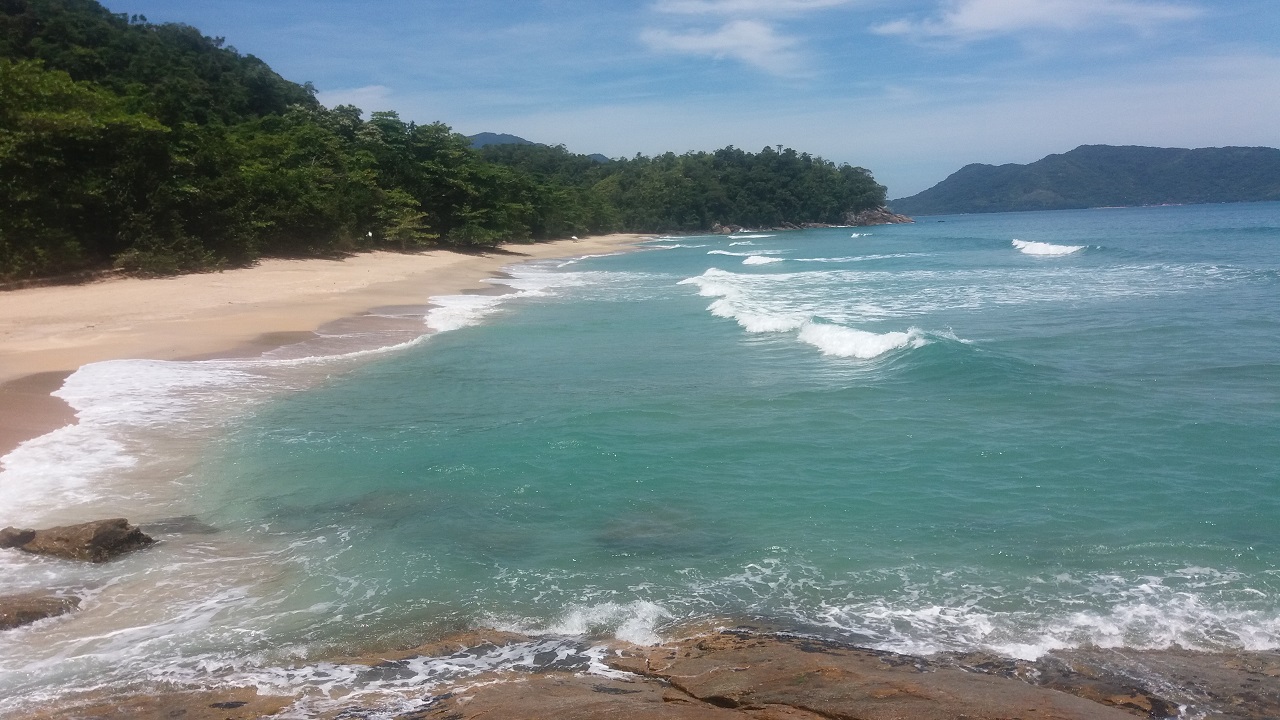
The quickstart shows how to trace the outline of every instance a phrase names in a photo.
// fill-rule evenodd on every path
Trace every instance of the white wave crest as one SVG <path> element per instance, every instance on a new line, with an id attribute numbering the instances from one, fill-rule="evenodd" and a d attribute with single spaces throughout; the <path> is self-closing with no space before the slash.
<path id="1" fill-rule="evenodd" d="M 854 256 L 823 258 L 794 258 L 798 262 L 835 263 L 846 263 L 892 259 L 897 259 L 915 257 L 921 256 L 921 253 L 897 253 L 893 254 L 880 254 L 860 256 Z"/>
<path id="2" fill-rule="evenodd" d="M 1077 246 L 1057 245 L 1047 243 L 1014 239 L 1011 244 L 1024 254 L 1040 256 L 1058 256 L 1071 254 L 1083 250 L 1086 246 L 1081 245 Z"/>
<path id="3" fill-rule="evenodd" d="M 497 629 L 533 636 L 576 636 L 597 637 L 611 635 L 619 640 L 639 645 L 655 645 L 664 641 L 657 630 L 663 623 L 674 619 L 673 613 L 653 602 L 637 600 L 626 604 L 607 602 L 591 605 L 571 604 L 559 618 L 552 621 L 508 620 L 495 619 L 491 624 Z"/>
<path id="4" fill-rule="evenodd" d="M 728 236 L 732 239 L 754 239 L 774 237 L 776 236 L 772 234 L 737 234 Z"/>
<path id="5" fill-rule="evenodd" d="M 711 255 L 720 255 L 734 257 L 746 257 L 766 255 L 776 255 L 781 253 L 781 250 L 765 250 L 754 252 L 737 252 L 722 250 L 711 250 L 706 254 Z"/>
<path id="6" fill-rule="evenodd" d="M 749 240 L 744 241 L 732 242 L 728 245 L 733 246 L 750 246 L 755 244 Z"/>
<path id="7" fill-rule="evenodd" d="M 871 359 L 896 349 L 920 347 L 928 343 L 924 333 L 915 327 L 903 332 L 875 333 L 834 324 L 813 322 L 815 314 L 798 310 L 785 301 L 761 292 L 757 284 L 760 279 L 785 283 L 793 276 L 779 275 L 742 275 L 713 268 L 699 276 L 685 279 L 679 283 L 698 286 L 700 296 L 717 298 L 707 308 L 715 316 L 734 320 L 748 333 L 778 333 L 799 331 L 797 339 L 818 349 L 826 355 L 862 359 Z"/>
<path id="8" fill-rule="evenodd" d="M 783 262 L 782 258 L 771 257 L 756 255 L 752 255 L 743 260 L 742 264 L 750 266 L 755 265 L 762 265 Z"/>
<path id="9" fill-rule="evenodd" d="M 433 308 L 426 313 L 426 327 L 438 332 L 450 331 L 473 325 L 497 310 L 503 298 L 499 296 L 467 295 L 451 295 L 432 298 Z"/>
<path id="10" fill-rule="evenodd" d="M 147 475 L 150 465 L 166 461 L 159 445 L 198 438 L 259 402 L 278 393 L 310 386 L 324 376 L 304 369 L 346 363 L 411 347 L 425 341 L 429 333 L 455 330 L 478 323 L 512 298 L 546 296 L 558 287 L 590 284 L 609 274 L 552 272 L 536 266 L 507 269 L 510 276 L 489 281 L 515 290 L 503 295 L 456 295 L 432 297 L 425 318 L 416 307 L 409 315 L 375 314 L 376 322 L 393 321 L 388 331 L 375 332 L 358 331 L 327 335 L 269 351 L 256 358 L 191 361 L 119 360 L 87 364 L 70 375 L 53 395 L 66 401 L 76 413 L 77 423 L 25 442 L 0 459 L 0 522 L 29 526 L 47 518 L 66 518 L 83 505 L 108 501 L 133 506 L 147 503 L 160 485 L 129 477 Z"/>
<path id="11" fill-rule="evenodd" d="M 905 332 L 874 333 L 836 325 L 814 323 L 807 323 L 800 329 L 799 337 L 801 341 L 817 347 L 823 354 L 838 357 L 850 357 L 860 359 L 871 359 L 897 349 L 922 347 L 927 341 L 920 330 L 914 327 Z"/>

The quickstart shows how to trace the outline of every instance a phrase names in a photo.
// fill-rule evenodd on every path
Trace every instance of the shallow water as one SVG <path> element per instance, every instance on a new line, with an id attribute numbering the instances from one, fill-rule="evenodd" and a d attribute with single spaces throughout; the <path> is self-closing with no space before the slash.
<path id="1" fill-rule="evenodd" d="M 0 561 L 5 586 L 67 588 L 87 597 L 81 612 L 0 637 L 0 711 L 71 688 L 140 680 L 209 678 L 279 685 L 284 667 L 320 656 L 484 626 L 519 630 L 580 640 L 611 637 L 648 643 L 694 623 L 749 619 L 905 652 L 982 648 L 1022 657 L 1076 645 L 1228 650 L 1280 648 L 1280 292 L 1280 203 L 922 218 L 918 225 L 662 239 L 638 253 L 520 266 L 503 282 L 514 294 L 447 297 L 413 329 L 420 308 L 388 309 L 386 321 L 336 325 L 329 336 L 258 359 L 183 363 L 128 361 L 87 366 L 61 392 L 80 412 L 82 425 L 29 443 L 7 458 L 0 482 L 0 524 L 37 525 L 123 514 L 141 522 L 188 513 L 223 530 L 216 534 L 167 534 L 162 545 L 107 567 L 86 569 L 6 554 Z M 298 670 L 358 690 L 382 685 L 342 669 Z"/>

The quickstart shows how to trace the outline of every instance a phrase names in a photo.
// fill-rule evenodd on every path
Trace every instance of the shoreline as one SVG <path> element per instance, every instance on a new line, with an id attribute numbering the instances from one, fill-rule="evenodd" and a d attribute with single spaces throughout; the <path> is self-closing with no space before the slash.
<path id="1" fill-rule="evenodd" d="M 902 654 L 804 634 L 741 626 L 698 631 L 654 645 L 562 637 L 538 637 L 480 627 L 404 648 L 317 659 L 292 669 L 300 675 L 284 685 L 196 683 L 165 687 L 103 689 L 68 696 L 16 715 L 27 720 L 46 720 L 66 716 L 147 720 L 182 716 L 199 720 L 236 720 L 283 715 L 333 719 L 365 716 L 449 720 L 492 718 L 576 718 L 625 717 L 637 720 L 877 718 L 994 720 L 1013 717 L 1050 717 L 1062 720 L 1204 717 L 1244 720 L 1272 719 L 1280 708 L 1280 655 L 1268 652 L 1207 653 L 1180 649 L 1146 650 L 1087 648 L 1053 651 L 1034 661 L 1017 660 L 980 651 Z M 319 687 L 303 668 L 327 665 L 320 686 L 345 677 L 332 687 Z M 379 687 L 359 689 L 347 683 L 358 678 Z"/>
<path id="2" fill-rule="evenodd" d="M 483 281 L 498 275 L 503 267 L 533 261 L 629 250 L 649 235 L 616 234 L 533 244 L 506 244 L 488 252 L 472 254 L 448 250 L 430 250 L 417 253 L 369 252 L 338 259 L 267 259 L 250 268 L 159 278 L 112 278 L 81 285 L 42 286 L 0 292 L 0 459 L 26 441 L 75 422 L 73 409 L 52 394 L 67 376 L 89 363 L 120 359 L 191 360 L 252 356 L 310 338 L 325 324 L 362 316 L 382 306 L 427 305 L 433 296 L 492 291 Z"/>

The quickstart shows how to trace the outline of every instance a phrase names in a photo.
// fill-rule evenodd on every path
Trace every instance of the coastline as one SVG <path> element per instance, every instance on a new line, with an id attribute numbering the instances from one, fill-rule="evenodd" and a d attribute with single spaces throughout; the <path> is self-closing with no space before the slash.
<path id="1" fill-rule="evenodd" d="M 310 337 L 321 326 L 386 306 L 427 304 L 429 297 L 487 290 L 484 279 L 515 263 L 623 251 L 648 236 L 636 234 L 616 234 L 533 244 L 509 244 L 478 254 L 436 249 L 417 253 L 370 252 L 339 259 L 266 259 L 253 267 L 164 278 L 114 278 L 82 285 L 36 287 L 0 292 L 0 458 L 23 442 L 74 422 L 72 409 L 50 393 L 59 388 L 63 378 L 85 364 L 116 359 L 180 360 L 252 355 Z"/>
<path id="2" fill-rule="evenodd" d="M 1178 649 L 1152 650 L 1085 648 L 1052 652 L 1032 662 L 979 652 L 905 655 L 802 634 L 740 627 L 695 630 L 694 634 L 649 646 L 613 641 L 597 644 L 586 638 L 534 637 L 480 627 L 410 647 L 316 661 L 323 673 L 307 673 L 307 665 L 291 669 L 297 676 L 287 683 L 173 686 L 97 691 L 69 696 L 17 716 L 29 720 L 75 717 L 140 720 L 183 717 L 199 720 L 244 720 L 267 717 L 440 719 L 625 717 L 637 720 L 895 718 L 902 720 L 1049 718 L 1060 720 L 1162 720 L 1181 717 L 1266 720 L 1280 710 L 1280 654 L 1260 652 L 1213 654 Z M 345 683 L 358 677 L 381 688 L 356 692 Z"/>

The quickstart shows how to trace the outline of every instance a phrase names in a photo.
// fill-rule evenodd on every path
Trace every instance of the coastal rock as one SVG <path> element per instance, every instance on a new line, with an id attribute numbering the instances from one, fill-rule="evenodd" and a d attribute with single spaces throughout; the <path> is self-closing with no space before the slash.
<path id="1" fill-rule="evenodd" d="M 886 206 L 854 213 L 846 213 L 844 220 L 847 225 L 858 226 L 873 226 L 891 224 L 899 224 L 914 223 L 913 219 L 909 216 L 893 213 Z"/>
<path id="2" fill-rule="evenodd" d="M 22 716 L 24 720 L 169 720 L 175 718 L 186 720 L 248 720 L 275 716 L 294 702 L 293 698 L 260 695 L 252 688 L 226 688 L 217 690 L 179 691 L 153 695 L 87 697 L 61 703 L 56 707 Z"/>
<path id="3" fill-rule="evenodd" d="M 80 599 L 76 597 L 36 593 L 0 596 L 0 630 L 7 630 L 35 622 L 39 620 L 64 614 L 73 610 L 79 606 Z"/>
<path id="4" fill-rule="evenodd" d="M 1046 684 L 1051 687 L 1060 682 L 1053 674 L 1052 667 L 1065 668 L 1076 678 L 1083 677 L 1093 682 L 1103 682 L 1111 686 L 1137 686 L 1156 685 L 1171 704 L 1184 706 L 1180 717 L 1200 717 L 1218 720 L 1273 720 L 1280 717 L 1280 653 L 1239 651 L 1224 653 L 1206 653 L 1174 648 L 1165 650 L 1083 649 L 1056 651 L 1036 664 L 1046 667 Z"/>
<path id="5" fill-rule="evenodd" d="M 91 562 L 105 562 L 122 554 L 153 544 L 154 540 L 123 518 L 114 518 L 75 525 L 55 527 L 41 530 L 23 530 L 10 527 L 0 531 L 0 541 L 12 543 L 4 546 L 30 553 Z"/>
<path id="6" fill-rule="evenodd" d="M 1107 671 L 1089 663 L 1073 662 L 1061 657 L 1047 656 L 1034 661 L 1007 658 L 979 652 L 978 653 L 946 654 L 932 658 L 937 663 L 951 663 L 962 669 L 1021 680 L 1039 686 L 1074 695 L 1135 714 L 1155 719 L 1179 716 L 1179 703 L 1157 695 L 1146 689 L 1134 678 Z"/>
<path id="7" fill-rule="evenodd" d="M 960 669 L 937 665 L 923 659 L 804 638 L 723 632 L 672 648 L 659 648 L 607 660 L 612 667 L 663 680 L 694 701 L 755 714 L 780 706 L 820 717 L 839 718 L 942 720 L 962 717 L 972 720 L 1019 717 L 1053 718 L 1057 720 L 1131 720 L 1129 713 L 1068 694 L 1030 685 L 1015 679 L 970 673 Z"/>
<path id="8" fill-rule="evenodd" d="M 0 530 L 0 548 L 8 549 L 21 547 L 35 538 L 36 531 L 29 529 L 19 529 L 11 527 L 6 527 Z"/>
<path id="9" fill-rule="evenodd" d="M 1197 717 L 1219 720 L 1256 720 L 1280 718 L 1280 653 L 1209 654 L 1178 650 L 1145 651 L 1090 649 L 1061 651 L 1031 662 L 982 653 L 952 653 L 915 657 L 749 627 L 698 636 L 660 647 L 616 646 L 603 659 L 616 673 L 610 676 L 585 672 L 581 657 L 566 662 L 555 652 L 524 673 L 499 672 L 462 678 L 457 686 L 407 691 L 399 720 L 488 720 L 492 718 L 584 720 L 605 717 L 627 720 L 818 720 L 836 718 L 871 720 L 1031 720 L 1119 720 Z M 293 697 L 258 697 L 251 688 L 200 692 L 178 690 L 156 694 L 65 698 L 42 713 L 23 718 L 95 718 L 101 720 L 180 717 L 211 720 L 256 718 L 286 709 Z M 458 658 L 491 654 L 496 648 L 532 642 L 534 638 L 492 630 L 476 630 L 411 648 L 356 657 L 327 659 L 330 663 L 366 665 L 372 678 L 381 670 L 399 680 L 403 666 L 425 656 Z M 321 710 L 293 704 L 286 713 L 291 717 L 304 712 L 320 720 L 389 716 L 378 698 L 370 697 Z M 301 686 L 285 692 L 303 698 L 314 689 Z M 1160 697 L 1143 688 L 1160 688 Z"/>
<path id="10" fill-rule="evenodd" d="M 925 659 L 794 636 L 727 632 L 694 638 L 664 647 L 626 647 L 603 659 L 612 669 L 633 674 L 614 678 L 560 672 L 536 673 L 512 682 L 482 682 L 439 695 L 425 709 L 401 716 L 405 720 L 466 720 L 496 717 L 529 719 L 618 717 L 633 720 L 681 720 L 685 718 L 750 718 L 758 720 L 813 720 L 835 718 L 931 720 L 1033 718 L 1049 720 L 1132 720 L 1135 714 L 1069 694 L 1036 686 L 1015 678 L 974 672 Z"/>

